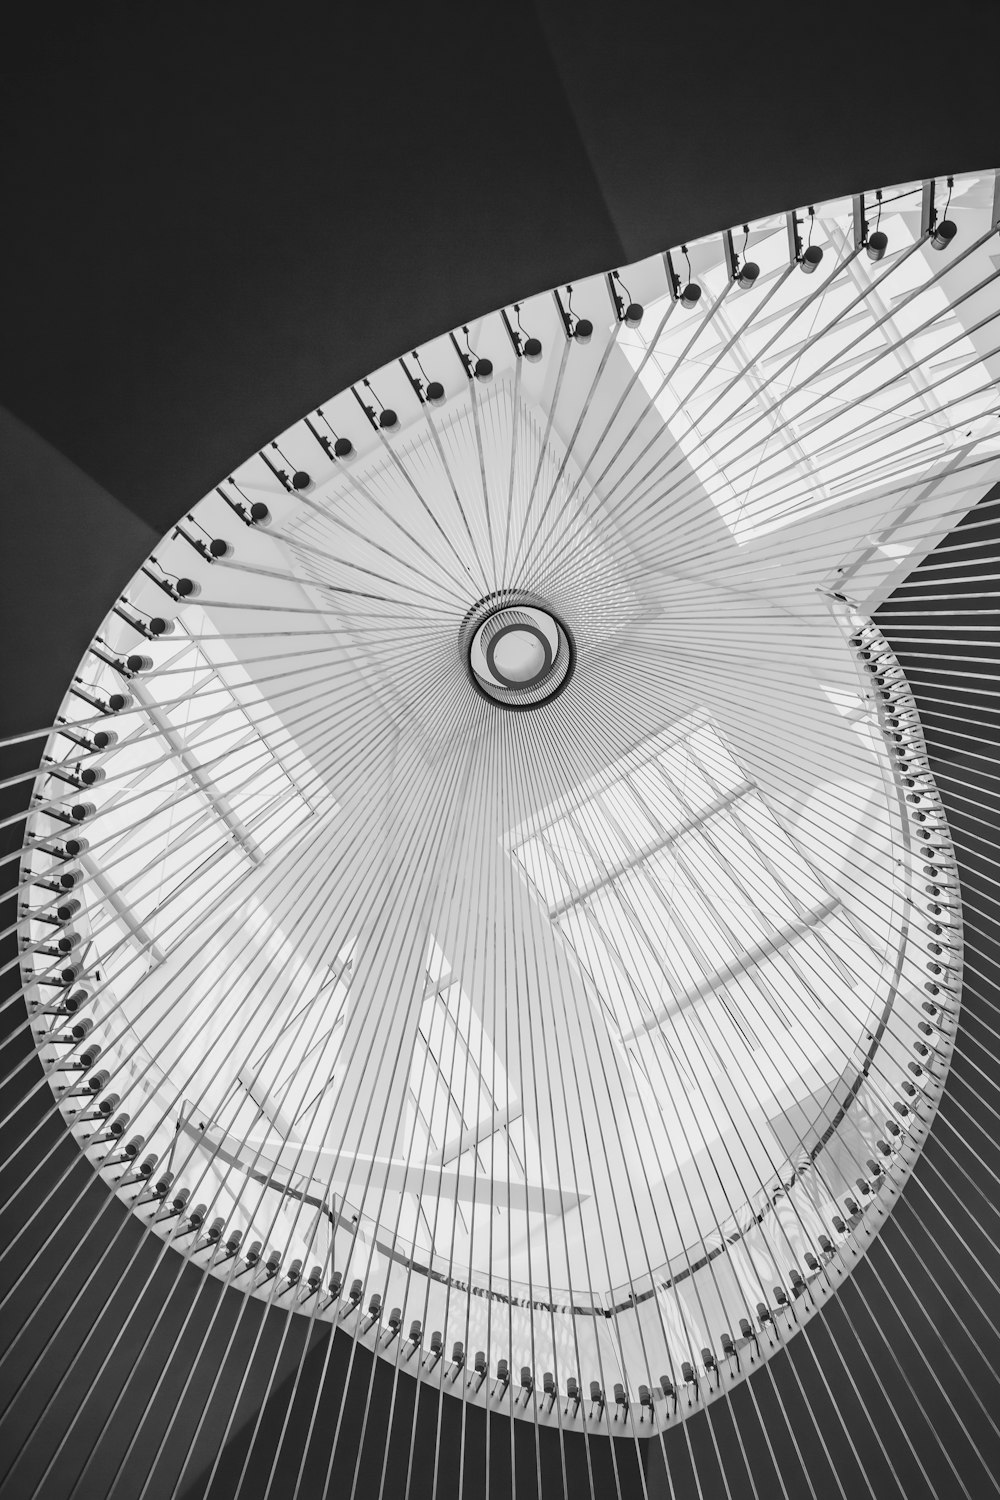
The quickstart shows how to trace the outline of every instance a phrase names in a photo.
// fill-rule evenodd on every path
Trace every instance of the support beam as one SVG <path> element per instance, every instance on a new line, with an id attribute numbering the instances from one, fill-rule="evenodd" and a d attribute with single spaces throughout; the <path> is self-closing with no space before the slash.
<path id="1" fill-rule="evenodd" d="M 235 814 L 228 802 L 187 749 L 182 738 L 139 679 L 132 679 L 129 684 L 129 690 L 160 734 L 166 741 L 172 753 L 181 764 L 193 782 L 209 802 L 236 842 L 257 865 L 263 861 L 263 854 L 256 842 Z"/>
<path id="2" fill-rule="evenodd" d="M 246 1090 L 251 1100 L 260 1112 L 283 1137 L 290 1145 L 295 1147 L 300 1138 L 295 1128 L 294 1119 L 271 1101 L 267 1086 L 260 1081 L 259 1072 L 249 1066 L 236 1072 L 238 1081 Z"/>
<path id="3" fill-rule="evenodd" d="M 706 977 L 693 989 L 673 998 L 652 1017 L 620 1038 L 626 1044 L 658 1029 L 663 1022 L 726 985 L 738 974 L 747 972 L 756 964 L 796 938 L 805 934 L 832 914 L 840 904 L 839 898 L 829 897 L 808 916 L 788 923 L 772 936 L 763 939 L 746 950 L 735 963 Z"/>
<path id="4" fill-rule="evenodd" d="M 852 202 L 852 216 L 853 248 L 858 252 L 864 248 L 867 235 L 864 195 L 854 195 Z"/>
<path id="5" fill-rule="evenodd" d="M 497 1108 L 485 1117 L 446 1142 L 439 1154 L 430 1159 L 433 1166 L 445 1166 L 462 1155 L 499 1130 L 506 1127 L 521 1117 L 523 1111 L 520 1100 L 513 1100 L 507 1107 Z"/>
<path id="6" fill-rule="evenodd" d="M 564 898 L 549 909 L 550 917 L 554 919 L 581 903 L 686 834 L 700 827 L 711 817 L 755 789 L 753 783 L 744 781 L 680 823 L 669 832 L 643 846 L 624 860 L 620 861 L 572 895 Z"/>
<path id="7" fill-rule="evenodd" d="M 161 964 L 164 960 L 164 954 L 116 887 L 88 854 L 84 853 L 78 859 L 89 880 L 100 892 L 105 901 L 109 904 L 141 949 L 148 953 L 154 964 Z"/>
<path id="8" fill-rule="evenodd" d="M 184 1119 L 179 1128 L 224 1157 L 238 1161 L 256 1161 L 256 1168 L 274 1175 L 270 1185 L 282 1191 L 279 1174 L 293 1173 L 295 1178 L 312 1176 L 318 1191 L 327 1184 L 339 1186 L 349 1198 L 353 1180 L 365 1185 L 365 1196 L 380 1195 L 382 1191 L 417 1194 L 421 1198 L 438 1197 L 514 1211 L 565 1214 L 588 1200 L 588 1195 L 539 1184 L 509 1182 L 484 1172 L 462 1171 L 393 1158 L 334 1151 L 331 1147 L 301 1147 L 295 1142 L 282 1143 L 271 1134 L 246 1138 L 209 1127 L 202 1131 Z"/>

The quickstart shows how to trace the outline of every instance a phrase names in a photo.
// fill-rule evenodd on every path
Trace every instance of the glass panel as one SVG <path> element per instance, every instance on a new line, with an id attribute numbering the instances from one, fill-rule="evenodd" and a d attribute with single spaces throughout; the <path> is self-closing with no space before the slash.
<path id="1" fill-rule="evenodd" d="M 992 379 L 969 334 L 964 333 L 944 287 L 928 284 L 937 271 L 934 251 L 922 246 L 893 268 L 891 292 L 871 288 L 866 267 L 847 263 L 852 246 L 838 217 L 844 205 L 826 204 L 817 211 L 812 233 L 828 250 L 816 277 L 789 276 L 775 288 L 767 312 L 758 317 L 739 297 L 716 308 L 701 337 L 688 349 L 692 331 L 678 319 L 669 323 L 651 353 L 642 329 L 621 328 L 617 339 L 648 397 L 737 543 L 743 543 L 905 471 L 955 447 L 957 424 L 977 421 L 996 405 Z M 786 231 L 753 228 L 748 251 L 761 267 L 760 288 L 787 263 Z M 899 210 L 887 210 L 880 221 L 891 246 L 886 262 L 914 241 L 913 227 Z M 720 296 L 726 285 L 726 267 L 715 263 L 701 277 L 708 300 Z M 669 303 L 664 299 L 646 306 L 646 326 L 657 323 Z M 951 367 L 955 383 L 938 385 Z M 970 185 L 960 184 L 955 202 Z"/>
<path id="2" fill-rule="evenodd" d="M 686 1034 L 698 1006 L 710 1072 L 787 1032 L 802 985 L 789 961 L 794 954 L 821 970 L 828 990 L 837 960 L 819 941 L 810 917 L 830 904 L 825 893 L 711 724 L 699 715 L 667 743 L 652 744 L 653 756 L 626 764 L 614 782 L 597 786 L 569 812 L 543 825 L 545 831 L 519 844 L 514 852 L 549 905 L 555 924 L 595 986 L 595 1000 L 618 1035 L 650 1059 L 678 1025 Z M 576 896 L 553 868 L 560 861 L 573 872 Z M 781 1087 L 780 1070 L 771 1081 Z"/>

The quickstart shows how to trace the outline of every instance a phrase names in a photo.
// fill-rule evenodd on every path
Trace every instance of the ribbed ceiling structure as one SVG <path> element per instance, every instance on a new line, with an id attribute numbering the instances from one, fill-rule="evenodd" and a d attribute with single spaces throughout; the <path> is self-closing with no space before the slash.
<path id="1" fill-rule="evenodd" d="M 891 0 L 860 17 L 721 5 L 705 16 L 514 1 L 500 12 L 254 14 L 70 15 L 11 46 L 2 101 L 10 122 L 2 434 L 6 554 L 0 806 L 3 905 L 0 1494 L 15 1496 L 479 1496 L 924 1497 L 998 1494 L 996 719 L 995 199 L 992 88 L 999 18 L 976 0 L 957 0 L 933 35 Z"/>
<path id="2" fill-rule="evenodd" d="M 330 399 L 224 479 L 162 539 L 99 627 L 44 747 L 20 862 L 20 983 L 46 1095 L 108 1190 L 97 1220 L 123 1201 L 160 1247 L 145 1276 L 216 1278 L 239 1300 L 227 1352 L 258 1301 L 307 1330 L 338 1327 L 370 1371 L 363 1413 L 413 1406 L 406 1492 L 426 1492 L 411 1460 L 424 1387 L 437 1408 L 431 1493 L 450 1402 L 461 1413 L 460 1468 L 482 1449 L 469 1409 L 553 1436 L 566 1470 L 575 1440 L 611 1442 L 599 1462 L 644 1474 L 651 1443 L 669 1466 L 667 1435 L 731 1394 L 798 1336 L 818 1362 L 811 1322 L 867 1252 L 918 1160 L 947 1078 L 961 1003 L 964 941 L 959 865 L 915 696 L 876 614 L 899 580 L 971 511 L 997 473 L 997 174 L 980 173 L 901 185 L 760 219 L 532 298 L 431 341 Z M 319 1386 L 293 1487 L 302 1491 L 325 1386 Z M 325 1461 L 335 1475 L 350 1382 L 344 1384 Z M 43 1488 L 79 1429 L 72 1421 L 34 1482 Z M 172 1491 L 184 1494 L 203 1424 L 197 1423 Z M 111 1237 L 139 1265 L 128 1217 Z M 213 1493 L 236 1406 L 205 1480 Z M 169 1299 L 144 1338 L 170 1337 Z M 88 1358 L 85 1336 L 60 1385 Z M 42 1159 L 58 1172 L 59 1136 Z"/>

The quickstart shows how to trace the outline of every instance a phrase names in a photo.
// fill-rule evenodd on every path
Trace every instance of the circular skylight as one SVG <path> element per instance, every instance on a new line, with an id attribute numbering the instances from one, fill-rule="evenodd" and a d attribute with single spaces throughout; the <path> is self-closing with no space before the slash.
<path id="1" fill-rule="evenodd" d="M 919 186 L 886 193 L 878 258 L 868 253 L 865 198 L 815 206 L 805 261 L 797 212 L 754 222 L 740 242 L 758 274 L 745 274 L 729 234 L 686 246 L 697 298 L 680 286 L 669 254 L 572 287 L 518 305 L 531 357 L 499 313 L 421 350 L 430 402 L 403 358 L 374 379 L 394 424 L 345 391 L 232 472 L 164 538 L 95 634 L 46 750 L 23 856 L 22 972 L 36 1046 L 73 1136 L 111 1189 L 175 1255 L 305 1317 L 329 1319 L 402 1370 L 468 1402 L 504 1404 L 513 1417 L 653 1431 L 702 1405 L 783 1344 L 839 1286 L 889 1211 L 929 1125 L 950 1055 L 963 961 L 961 905 L 951 843 L 908 684 L 872 617 L 882 599 L 988 486 L 999 461 L 995 398 L 978 332 L 997 275 L 988 185 L 957 177 L 944 236 Z"/>
<path id="2" fill-rule="evenodd" d="M 575 664 L 575 648 L 572 636 L 564 623 L 531 594 L 509 589 L 490 594 L 465 614 L 459 632 L 459 653 L 466 658 L 472 683 L 491 701 L 506 709 L 536 708 L 551 701 L 569 683 Z"/>
<path id="3" fill-rule="evenodd" d="M 480 632 L 487 668 L 504 686 L 521 688 L 534 685 L 547 674 L 552 664 L 553 656 L 550 637 L 555 631 L 546 629 L 547 621 L 538 621 L 523 611 L 510 611 L 493 618 Z"/>

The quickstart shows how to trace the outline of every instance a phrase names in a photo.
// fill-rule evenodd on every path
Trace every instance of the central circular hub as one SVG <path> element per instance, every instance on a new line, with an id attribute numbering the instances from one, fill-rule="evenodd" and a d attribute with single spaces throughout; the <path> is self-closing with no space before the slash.
<path id="1" fill-rule="evenodd" d="M 544 674 L 550 664 L 551 658 L 547 643 L 541 633 L 526 627 L 510 626 L 490 643 L 487 658 L 496 676 L 511 685 L 528 685 Z"/>
<path id="2" fill-rule="evenodd" d="M 518 591 L 504 591 L 481 600 L 464 618 L 460 634 L 460 648 L 465 655 L 473 685 L 494 702 L 506 708 L 533 708 L 551 700 L 568 682 L 575 662 L 575 648 L 571 633 L 555 613 L 535 597 Z"/>

